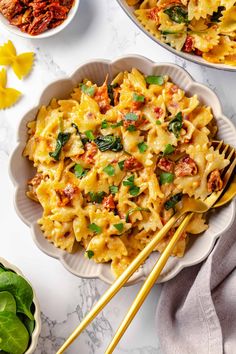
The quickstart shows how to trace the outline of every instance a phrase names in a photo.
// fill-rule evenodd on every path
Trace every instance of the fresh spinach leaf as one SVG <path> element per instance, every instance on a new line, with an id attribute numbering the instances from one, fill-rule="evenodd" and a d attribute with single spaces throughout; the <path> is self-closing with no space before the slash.
<path id="1" fill-rule="evenodd" d="M 67 143 L 71 135 L 68 131 L 67 133 L 60 132 L 58 135 L 56 145 L 55 151 L 49 153 L 50 157 L 54 158 L 57 161 L 59 161 L 60 154 L 63 146 Z"/>
<path id="2" fill-rule="evenodd" d="M 29 334 L 27 330 L 23 324 L 17 316 L 12 312 L 4 311 L 0 313 L 0 349 L 12 354 L 24 354 L 28 346 L 29 340 Z"/>
<path id="3" fill-rule="evenodd" d="M 166 210 L 168 210 L 174 208 L 177 203 L 181 201 L 183 194 L 181 193 L 177 193 L 179 194 L 176 194 L 170 198 L 170 199 L 165 202 L 164 206 Z"/>
<path id="4" fill-rule="evenodd" d="M 9 292 L 7 291 L 4 291 L 0 292 L 0 312 L 5 311 L 12 312 L 16 314 L 16 302 L 13 295 Z"/>
<path id="5" fill-rule="evenodd" d="M 29 318 L 33 320 L 34 318 L 30 310 L 31 305 L 33 300 L 33 291 L 31 287 L 26 280 L 19 275 L 11 272 L 6 271 L 6 272 L 0 274 L 0 291 L 9 291 L 14 297 L 16 302 L 17 312 L 23 313 Z"/>
<path id="6" fill-rule="evenodd" d="M 171 20 L 177 23 L 187 23 L 189 22 L 188 17 L 188 11 L 181 6 L 173 6 L 164 10 L 164 13 L 168 15 Z"/>
<path id="7" fill-rule="evenodd" d="M 117 137 L 111 134 L 104 136 L 102 135 L 98 136 L 94 141 L 95 143 L 98 147 L 101 152 L 103 152 L 109 150 L 116 152 L 121 151 L 123 148 L 120 137 Z"/>

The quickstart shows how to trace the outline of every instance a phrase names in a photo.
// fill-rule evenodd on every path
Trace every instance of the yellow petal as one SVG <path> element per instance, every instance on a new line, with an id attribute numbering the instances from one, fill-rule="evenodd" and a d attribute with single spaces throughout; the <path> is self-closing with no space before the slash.
<path id="1" fill-rule="evenodd" d="M 12 42 L 9 39 L 9 41 L 1 46 L 0 47 L 0 65 L 11 65 L 15 56 L 16 56 L 16 51 L 14 46 Z"/>
<path id="2" fill-rule="evenodd" d="M 0 109 L 3 109 L 8 108 L 15 104 L 18 100 L 20 98 L 21 94 L 20 92 L 14 89 L 10 88 L 0 88 Z"/>
<path id="3" fill-rule="evenodd" d="M 27 75 L 28 75 L 32 68 L 33 63 L 34 59 L 34 53 L 32 52 L 28 52 L 30 53 L 25 53 L 21 54 L 14 58 L 13 64 L 12 65 L 12 69 L 19 79 L 21 79 Z"/>
<path id="4" fill-rule="evenodd" d="M 0 89 L 3 88 L 7 87 L 6 86 L 7 80 L 7 76 L 5 68 L 4 70 L 3 68 L 0 72 Z"/>

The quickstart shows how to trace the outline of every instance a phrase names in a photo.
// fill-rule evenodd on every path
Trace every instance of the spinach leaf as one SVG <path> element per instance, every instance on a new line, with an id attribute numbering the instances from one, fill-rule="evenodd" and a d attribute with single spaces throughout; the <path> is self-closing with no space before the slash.
<path id="1" fill-rule="evenodd" d="M 32 334 L 35 328 L 35 322 L 34 320 L 30 320 L 28 317 L 25 317 L 22 322 L 23 322 L 23 323 L 28 331 L 29 335 L 32 336 Z"/>
<path id="2" fill-rule="evenodd" d="M 166 210 L 168 210 L 174 208 L 177 203 L 181 201 L 183 194 L 181 193 L 177 193 L 179 194 L 176 194 L 170 198 L 170 199 L 165 202 L 164 206 Z"/>
<path id="3" fill-rule="evenodd" d="M 0 291 L 0 312 L 4 311 L 13 312 L 15 315 L 16 313 L 16 304 L 15 300 L 13 296 L 10 292 L 6 291 L 2 291 L 1 293 Z"/>
<path id="4" fill-rule="evenodd" d="M 0 291 L 9 291 L 14 297 L 16 302 L 17 312 L 23 313 L 29 318 L 33 320 L 34 318 L 30 310 L 31 305 L 33 300 L 33 291 L 31 287 L 24 278 L 21 277 L 21 276 L 11 272 L 6 271 L 6 272 L 0 274 Z"/>
<path id="5" fill-rule="evenodd" d="M 20 320 L 14 313 L 6 311 L 2 311 L 4 312 L 0 312 L 0 349 L 12 354 L 24 354 L 28 346 L 29 340 L 29 334 L 27 330 L 23 324 Z"/>
<path id="6" fill-rule="evenodd" d="M 177 23 L 187 23 L 189 22 L 188 17 L 188 11 L 186 10 L 181 6 L 173 6 L 164 10 L 164 13 L 168 15 L 172 21 L 176 22 Z"/>
<path id="7" fill-rule="evenodd" d="M 117 137 L 111 134 L 104 136 L 101 135 L 97 137 L 94 141 L 95 143 L 98 147 L 101 152 L 103 152 L 109 150 L 116 152 L 121 151 L 123 148 L 120 137 Z"/>
<path id="8" fill-rule="evenodd" d="M 219 6 L 217 11 L 215 13 L 214 11 L 211 17 L 211 22 L 218 22 L 220 21 L 220 17 L 222 17 L 222 11 L 226 9 L 225 8 L 224 6 Z"/>
<path id="9" fill-rule="evenodd" d="M 170 122 L 168 126 L 168 130 L 173 133 L 174 133 L 174 135 L 178 138 L 183 125 L 182 122 L 183 121 L 182 114 L 180 111 Z"/>
<path id="10" fill-rule="evenodd" d="M 61 132 L 58 134 L 57 141 L 55 151 L 49 153 L 50 157 L 54 158 L 57 161 L 59 161 L 60 154 L 63 146 L 67 143 L 69 139 L 71 134 L 69 133 L 65 133 Z"/>
<path id="11" fill-rule="evenodd" d="M 124 228 L 124 224 L 123 223 L 119 223 L 117 224 L 113 224 L 113 226 L 117 229 L 119 233 L 123 233 L 122 232 Z"/>

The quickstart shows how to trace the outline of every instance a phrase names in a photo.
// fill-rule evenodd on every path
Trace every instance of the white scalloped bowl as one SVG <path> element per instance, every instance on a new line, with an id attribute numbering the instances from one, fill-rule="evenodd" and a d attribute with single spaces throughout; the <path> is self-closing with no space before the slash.
<path id="1" fill-rule="evenodd" d="M 33 302 L 35 306 L 34 318 L 35 320 L 35 327 L 33 332 L 31 336 L 31 343 L 27 350 L 24 354 L 32 354 L 34 353 L 37 346 L 39 335 L 41 331 L 41 325 L 40 308 L 39 303 L 34 290 L 31 283 L 28 280 L 16 266 L 10 263 L 6 260 L 4 258 L 0 257 L 0 264 L 9 269 L 10 269 L 24 278 L 29 284 L 32 288 L 33 292 Z"/>
<path id="2" fill-rule="evenodd" d="M 75 0 L 73 5 L 71 9 L 68 14 L 67 18 L 58 26 L 54 28 L 48 30 L 38 35 L 34 36 L 31 35 L 21 31 L 17 26 L 11 25 L 7 19 L 0 13 L 0 26 L 1 26 L 5 28 L 12 33 L 21 37 L 31 39 L 42 39 L 47 38 L 53 36 L 57 34 L 67 27 L 71 22 L 75 16 L 78 10 L 80 0 Z"/>
<path id="3" fill-rule="evenodd" d="M 100 59 L 91 61 L 81 65 L 73 74 L 70 78 L 61 79 L 50 84 L 43 92 L 37 105 L 33 108 L 22 118 L 18 132 L 18 144 L 10 159 L 10 173 L 12 180 L 15 185 L 15 207 L 19 216 L 31 229 L 33 238 L 38 247 L 47 254 L 60 260 L 65 267 L 71 272 L 78 276 L 86 278 L 99 278 L 108 283 L 112 283 L 114 279 L 110 269 L 110 264 L 97 264 L 83 256 L 85 251 L 81 250 L 74 254 L 70 254 L 57 248 L 48 242 L 44 237 L 36 221 L 41 217 L 42 209 L 40 205 L 32 201 L 26 197 L 27 180 L 33 177 L 35 172 L 31 162 L 21 156 L 27 140 L 27 130 L 26 126 L 27 122 L 34 119 L 40 106 L 49 104 L 51 98 L 67 98 L 74 87 L 80 83 L 85 77 L 91 79 L 94 83 L 102 84 L 107 74 L 111 78 L 121 71 L 130 70 L 134 67 L 138 69 L 146 75 L 169 75 L 172 80 L 190 95 L 197 94 L 201 103 L 211 106 L 219 127 L 219 137 L 235 147 L 235 142 L 236 130 L 233 124 L 223 115 L 219 101 L 215 93 L 205 86 L 195 82 L 188 73 L 177 65 L 166 63 L 155 63 L 144 57 L 136 55 L 130 55 L 111 61 Z M 231 203 L 211 215 L 209 228 L 203 235 L 191 237 L 191 241 L 186 253 L 183 258 L 170 258 L 159 279 L 159 282 L 164 282 L 172 278 L 184 268 L 198 263 L 205 259 L 210 252 L 216 240 L 232 223 L 235 215 L 235 203 Z M 149 258 L 144 265 L 133 275 L 128 284 L 133 284 L 145 278 L 152 268 L 159 255 L 155 252 Z"/>
<path id="4" fill-rule="evenodd" d="M 127 0 L 117 0 L 118 3 L 126 14 L 137 26 L 144 33 L 155 42 L 169 51 L 178 56 L 195 63 L 220 70 L 231 71 L 236 71 L 236 66 L 234 66 L 223 64 L 212 63 L 207 61 L 201 57 L 197 56 L 198 55 L 191 54 L 176 50 L 169 45 L 159 40 L 154 36 L 146 29 L 141 24 L 136 17 L 134 13 L 134 7 L 128 5 L 126 1 Z"/>

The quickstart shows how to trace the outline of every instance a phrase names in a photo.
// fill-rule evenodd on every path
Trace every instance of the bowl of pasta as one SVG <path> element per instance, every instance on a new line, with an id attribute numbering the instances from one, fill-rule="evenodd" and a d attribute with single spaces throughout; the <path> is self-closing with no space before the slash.
<path id="1" fill-rule="evenodd" d="M 231 0 L 201 0 L 197 1 L 193 0 L 169 0 L 165 1 L 161 0 L 116 0 L 124 11 L 137 26 L 148 36 L 161 46 L 175 54 L 183 58 L 199 64 L 218 69 L 225 70 L 236 71 L 236 2 Z"/>
<path id="2" fill-rule="evenodd" d="M 58 258 L 69 271 L 81 277 L 99 278 L 110 284 L 119 275 L 162 227 L 175 211 L 175 206 L 185 194 L 197 198 L 204 198 L 221 185 L 220 172 L 229 162 L 222 153 L 214 149 L 212 142 L 215 137 L 235 146 L 235 126 L 223 115 L 218 98 L 209 88 L 195 82 L 185 70 L 176 65 L 165 63 L 155 63 L 142 56 L 130 55 L 113 61 L 103 60 L 94 60 L 81 65 L 71 77 L 55 81 L 44 90 L 38 103 L 22 118 L 18 132 L 18 144 L 10 159 L 10 172 L 15 188 L 15 205 L 18 215 L 31 229 L 34 240 L 40 249 L 52 257 Z M 235 217 L 235 204 L 231 203 L 217 212 L 206 215 L 196 215 L 186 229 L 158 281 L 163 282 L 172 278 L 183 268 L 200 262 L 206 258 L 220 234 L 229 227 Z M 149 271 L 175 230 L 177 224 L 160 243 L 144 265 L 133 275 L 128 284 L 133 284 L 143 279 Z"/>

